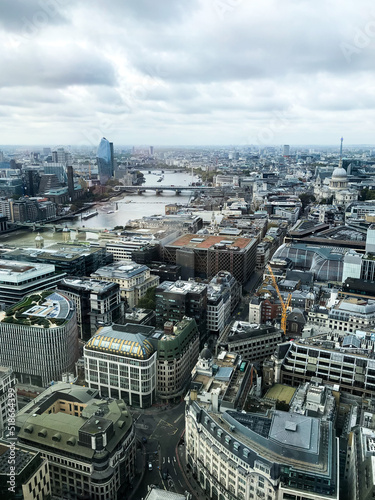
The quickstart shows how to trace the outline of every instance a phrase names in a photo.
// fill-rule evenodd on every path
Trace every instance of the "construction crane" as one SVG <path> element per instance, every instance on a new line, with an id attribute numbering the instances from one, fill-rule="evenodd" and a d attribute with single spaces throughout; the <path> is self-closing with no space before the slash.
<path id="1" fill-rule="evenodd" d="M 292 295 L 292 294 L 289 293 L 285 303 L 284 301 L 279 290 L 279 289 L 275 276 L 270 265 L 266 265 L 270 273 L 272 279 L 273 285 L 276 291 L 281 304 L 281 310 L 282 308 L 281 317 L 281 329 L 283 330 L 284 334 L 285 336 L 286 334 L 286 322 L 288 310 L 290 303 Z"/>

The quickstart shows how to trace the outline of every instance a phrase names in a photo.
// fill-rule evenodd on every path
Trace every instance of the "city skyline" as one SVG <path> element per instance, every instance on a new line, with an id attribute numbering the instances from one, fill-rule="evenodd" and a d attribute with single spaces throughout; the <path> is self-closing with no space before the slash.
<path id="1" fill-rule="evenodd" d="M 305 144 L 334 145 L 342 134 L 347 144 L 372 144 L 374 93 L 372 89 L 375 15 L 370 0 L 362 0 L 354 5 L 349 2 L 315 2 L 313 6 L 305 2 L 285 1 L 281 7 L 273 0 L 268 0 L 260 4 L 248 4 L 240 0 L 221 0 L 184 2 L 175 0 L 156 5 L 149 1 L 111 2 L 111 9 L 96 1 L 75 3 L 52 0 L 4 2 L 0 8 L 0 40 L 3 47 L 1 62 L 4 70 L 0 79 L 0 111 L 2 115 L 2 143 L 10 145 L 63 144 L 96 146 L 104 135 L 116 144 L 195 145 L 231 145 L 239 147 L 248 145 Z"/>

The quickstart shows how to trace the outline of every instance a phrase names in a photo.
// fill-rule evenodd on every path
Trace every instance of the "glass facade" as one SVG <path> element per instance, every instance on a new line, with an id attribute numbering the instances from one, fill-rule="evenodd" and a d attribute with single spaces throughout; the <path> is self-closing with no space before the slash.
<path id="1" fill-rule="evenodd" d="M 308 270 L 314 273 L 315 280 L 322 281 L 341 281 L 343 272 L 343 253 L 340 253 L 338 249 L 332 249 L 323 247 L 309 246 L 302 244 L 284 244 L 274 253 L 274 258 L 285 259 L 289 259 L 293 262 L 296 269 Z"/>
<path id="2" fill-rule="evenodd" d="M 107 181 L 113 177 L 114 171 L 113 143 L 110 143 L 106 138 L 102 138 L 99 145 L 97 152 L 97 159 L 99 179 L 101 185 L 105 185 Z"/>

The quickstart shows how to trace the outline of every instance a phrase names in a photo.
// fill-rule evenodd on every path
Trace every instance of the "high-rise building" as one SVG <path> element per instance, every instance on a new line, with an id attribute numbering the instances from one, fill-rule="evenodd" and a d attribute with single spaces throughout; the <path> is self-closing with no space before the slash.
<path id="1" fill-rule="evenodd" d="M 60 292 L 45 291 L 26 296 L 22 301 L 9 308 L 0 323 L 0 341 L 1 345 L 0 360 L 1 365 L 12 367 L 19 382 L 44 387 L 53 381 L 60 380 L 63 373 L 75 372 L 75 364 L 79 356 L 77 322 L 73 302 Z"/>
<path id="2" fill-rule="evenodd" d="M 165 281 L 158 286 L 155 293 L 156 299 L 156 316 L 157 326 L 162 328 L 165 322 L 176 322 L 181 320 L 185 316 L 195 319 L 201 336 L 207 336 L 207 285 L 202 283 L 197 283 L 193 281 L 183 281 L 179 280 L 176 282 Z"/>
<path id="3" fill-rule="evenodd" d="M 113 177 L 114 173 L 114 162 L 113 147 L 113 143 L 110 143 L 107 139 L 103 137 L 100 142 L 97 152 L 97 160 L 99 180 L 101 185 L 105 185 L 107 181 Z"/>
<path id="4" fill-rule="evenodd" d="M 73 201 L 74 199 L 74 186 L 73 171 L 73 167 L 71 166 L 67 166 L 67 174 L 68 186 L 68 190 L 70 201 Z"/>
<path id="5" fill-rule="evenodd" d="M 105 281 L 93 280 L 89 278 L 83 278 L 79 279 L 71 277 L 62 280 L 57 288 L 65 294 L 75 303 L 77 315 L 77 322 L 79 333 L 81 338 L 88 339 L 102 326 L 108 326 L 114 323 L 121 323 L 124 315 L 124 302 L 121 301 L 119 284 Z"/>
<path id="6" fill-rule="evenodd" d="M 288 157 L 290 154 L 290 146 L 288 145 L 284 145 L 283 148 L 283 155 L 284 157 Z"/>

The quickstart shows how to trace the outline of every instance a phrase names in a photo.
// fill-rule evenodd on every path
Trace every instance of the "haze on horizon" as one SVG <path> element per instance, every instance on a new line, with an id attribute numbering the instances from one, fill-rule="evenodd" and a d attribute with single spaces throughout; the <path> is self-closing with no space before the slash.
<path id="1" fill-rule="evenodd" d="M 303 144 L 335 145 L 344 136 L 346 145 L 374 143 L 375 115 L 374 55 L 375 51 L 375 10 L 371 1 L 297 0 L 250 2 L 243 0 L 127 0 L 113 0 L 107 5 L 98 0 L 3 0 L 0 5 L 0 108 L 1 120 L 0 143 L 5 144 L 51 144 L 96 145 L 103 135 L 118 144 L 192 145 Z"/>

